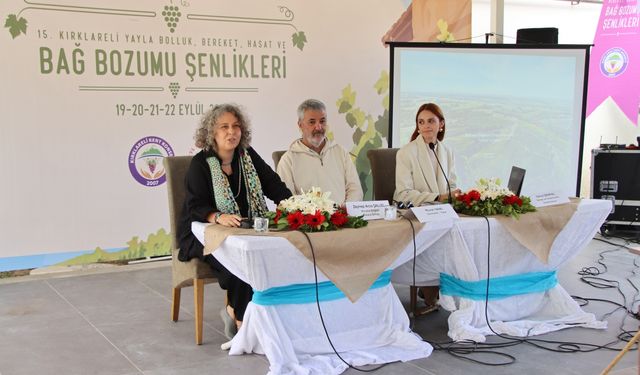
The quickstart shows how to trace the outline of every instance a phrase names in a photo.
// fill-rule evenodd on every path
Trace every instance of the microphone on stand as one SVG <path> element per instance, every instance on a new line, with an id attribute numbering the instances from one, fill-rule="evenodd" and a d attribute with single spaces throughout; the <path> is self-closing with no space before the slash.
<path id="1" fill-rule="evenodd" d="M 453 205 L 453 203 L 450 184 L 445 171 L 444 170 L 439 160 L 436 152 L 435 151 L 435 143 L 431 142 L 430 141 L 429 146 L 429 147 L 432 151 L 440 168 L 443 173 L 443 175 L 447 184 L 448 192 L 449 203 Z"/>

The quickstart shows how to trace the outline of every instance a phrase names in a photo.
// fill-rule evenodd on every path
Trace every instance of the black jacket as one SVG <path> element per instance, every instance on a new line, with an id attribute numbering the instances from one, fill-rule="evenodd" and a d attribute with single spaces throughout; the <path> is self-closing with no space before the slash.
<path id="1" fill-rule="evenodd" d="M 211 156 L 218 156 L 212 151 L 203 151 L 194 155 L 186 176 L 186 195 L 182 213 L 178 228 L 179 260 L 186 261 L 196 257 L 202 259 L 203 255 L 203 246 L 194 235 L 191 230 L 191 223 L 195 221 L 207 222 L 207 218 L 211 213 L 219 211 L 216 205 L 210 169 L 206 159 Z M 247 151 L 252 161 L 262 186 L 264 195 L 276 203 L 291 196 L 290 192 L 280 178 L 262 158 L 250 147 Z M 237 193 L 240 181 L 240 191 L 237 196 L 236 201 L 243 217 L 247 217 L 248 211 L 246 188 L 242 178 L 239 178 L 239 152 L 236 151 L 232 163 L 233 174 L 228 177 L 232 192 Z"/>

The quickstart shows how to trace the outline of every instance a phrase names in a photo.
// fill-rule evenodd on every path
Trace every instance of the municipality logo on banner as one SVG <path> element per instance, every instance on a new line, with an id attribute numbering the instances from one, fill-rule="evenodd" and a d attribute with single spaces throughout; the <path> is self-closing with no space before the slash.
<path id="1" fill-rule="evenodd" d="M 174 156 L 173 148 L 162 138 L 154 136 L 148 136 L 137 141 L 130 150 L 128 162 L 130 171 L 134 179 L 142 185 L 151 187 L 163 184 L 166 180 L 166 174 L 162 162 L 163 157 Z"/>
<path id="2" fill-rule="evenodd" d="M 601 72 L 605 77 L 614 78 L 623 74 L 627 66 L 629 61 L 628 56 L 625 50 L 619 47 L 615 47 L 606 51 L 602 56 L 600 64 L 600 68 Z"/>
<path id="3" fill-rule="evenodd" d="M 640 44 L 637 36 L 640 32 L 640 0 L 604 0 L 591 54 L 594 57 L 590 60 L 589 73 L 589 82 L 586 115 L 588 116 L 605 100 L 610 97 L 613 101 L 633 124 L 637 124 L 640 99 L 638 88 L 640 81 L 640 66 L 637 62 L 640 58 Z"/>

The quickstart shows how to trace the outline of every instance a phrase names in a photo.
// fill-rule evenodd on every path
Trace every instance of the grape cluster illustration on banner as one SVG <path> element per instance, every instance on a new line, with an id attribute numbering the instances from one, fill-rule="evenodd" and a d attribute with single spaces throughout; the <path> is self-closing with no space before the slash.
<path id="1" fill-rule="evenodd" d="M 180 18 L 181 14 L 178 7 L 169 5 L 164 7 L 164 12 L 163 10 L 162 15 L 171 33 L 174 33 Z"/>

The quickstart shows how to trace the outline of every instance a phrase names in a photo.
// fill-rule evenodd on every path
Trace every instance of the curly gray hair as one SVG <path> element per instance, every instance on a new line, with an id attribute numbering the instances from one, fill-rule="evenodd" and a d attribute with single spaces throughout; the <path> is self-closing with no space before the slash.
<path id="1" fill-rule="evenodd" d="M 251 138 L 251 129 L 249 120 L 238 105 L 228 103 L 218 105 L 207 111 L 201 118 L 199 127 L 196 131 L 194 138 L 197 147 L 210 151 L 218 152 L 215 140 L 215 132 L 218 119 L 225 113 L 230 113 L 234 115 L 240 124 L 241 132 L 241 137 L 239 145 L 242 149 L 246 149 L 250 146 Z"/>

